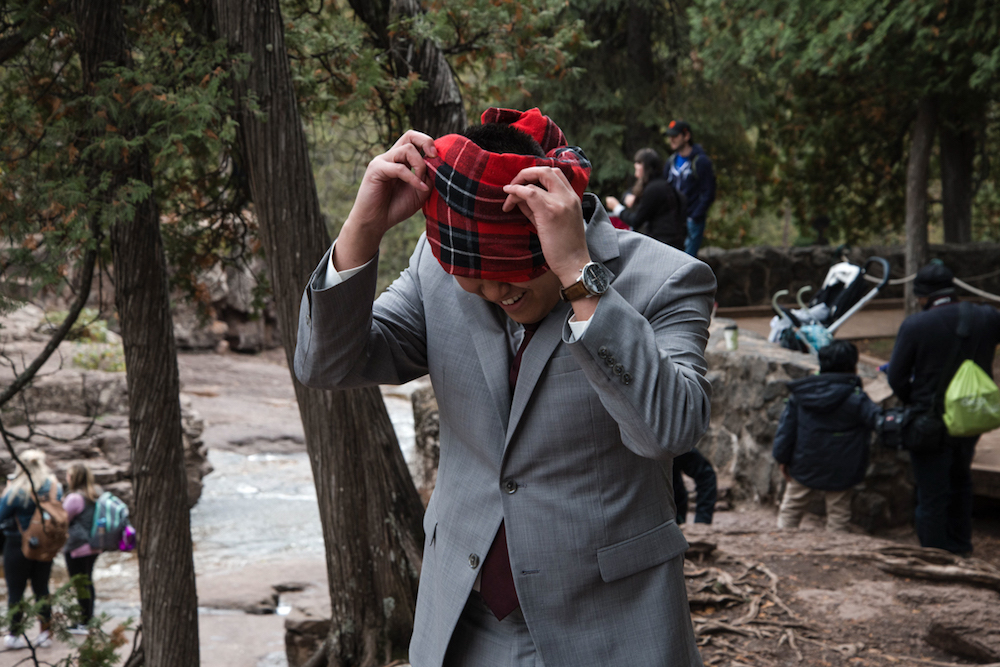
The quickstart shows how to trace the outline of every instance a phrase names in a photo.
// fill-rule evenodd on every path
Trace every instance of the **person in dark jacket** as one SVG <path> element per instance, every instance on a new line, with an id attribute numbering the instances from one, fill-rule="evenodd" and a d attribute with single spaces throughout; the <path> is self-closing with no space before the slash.
<path id="1" fill-rule="evenodd" d="M 779 529 L 797 529 L 814 492 L 823 492 L 825 496 L 828 530 L 846 530 L 851 516 L 852 487 L 863 480 L 868 462 L 871 434 L 882 411 L 863 391 L 861 381 L 856 372 L 858 350 L 851 342 L 836 340 L 819 350 L 820 374 L 790 382 L 791 396 L 782 415 L 774 441 L 773 454 L 787 482 L 778 517 Z"/>
<path id="2" fill-rule="evenodd" d="M 907 405 L 918 405 L 929 409 L 935 402 L 939 382 L 949 380 L 962 360 L 971 359 L 992 377 L 995 350 L 1000 341 L 1000 312 L 986 304 L 972 305 L 969 313 L 971 334 L 960 347 L 958 357 L 950 368 L 946 368 L 955 341 L 960 309 L 952 271 L 939 262 L 932 262 L 919 270 L 914 281 L 914 291 L 924 307 L 923 311 L 909 316 L 900 327 L 888 368 L 888 381 L 895 394 Z M 946 436 L 939 451 L 910 453 L 917 490 L 916 529 L 921 546 L 941 548 L 958 554 L 972 554 L 972 509 L 973 501 L 971 465 L 978 436 L 957 438 Z"/>
<path id="3" fill-rule="evenodd" d="M 684 249 L 689 255 L 696 256 L 701 245 L 704 233 L 708 209 L 714 201 L 716 193 L 716 181 L 713 164 L 701 145 L 694 143 L 691 127 L 685 120 L 675 120 L 670 122 L 666 133 L 674 153 L 668 160 L 664 170 L 664 175 L 668 180 L 685 198 L 687 214 Z"/>
<path id="4" fill-rule="evenodd" d="M 612 216 L 616 216 L 636 231 L 647 235 L 675 248 L 683 249 L 686 232 L 685 222 L 677 192 L 667 181 L 663 174 L 663 160 L 654 148 L 642 148 L 635 154 L 634 163 L 636 182 L 632 190 L 625 198 L 624 204 L 612 196 L 606 197 L 606 205 Z"/>
<path id="5" fill-rule="evenodd" d="M 46 599 L 49 594 L 48 585 L 52 567 L 52 561 L 29 560 L 23 555 L 21 531 L 28 529 L 37 504 L 32 496 L 32 483 L 38 498 L 48 497 L 54 485 L 56 498 L 62 500 L 62 488 L 46 463 L 44 452 L 33 448 L 21 453 L 19 457 L 24 467 L 18 466 L 15 476 L 8 483 L 0 499 L 0 522 L 5 538 L 3 555 L 4 573 L 8 591 L 8 608 L 13 608 L 20 604 L 29 581 L 36 600 Z M 8 634 L 4 637 L 3 644 L 6 649 L 19 649 L 29 647 L 22 626 L 22 612 L 15 612 L 11 617 Z M 35 647 L 46 647 L 51 645 L 50 625 L 51 619 L 51 609 L 45 605 L 41 610 L 41 631 L 31 644 Z"/>

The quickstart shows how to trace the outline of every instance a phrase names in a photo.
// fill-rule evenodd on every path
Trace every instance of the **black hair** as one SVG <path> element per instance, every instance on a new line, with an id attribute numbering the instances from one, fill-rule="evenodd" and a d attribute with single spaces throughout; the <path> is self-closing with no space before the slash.
<path id="1" fill-rule="evenodd" d="M 545 152 L 537 141 L 528 134 L 506 123 L 485 123 L 487 124 L 469 126 L 461 134 L 484 150 L 495 153 L 504 153 L 542 157 L 546 156 Z"/>
<path id="2" fill-rule="evenodd" d="M 821 373 L 839 372 L 844 373 L 855 373 L 859 356 L 857 347 L 849 341 L 843 340 L 835 340 L 818 351 L 818 355 Z"/>
<path id="3" fill-rule="evenodd" d="M 652 148 L 641 148 L 634 156 L 634 163 L 641 163 L 643 166 L 643 178 L 633 186 L 632 191 L 636 198 L 640 197 L 645 187 L 651 179 L 658 175 L 663 171 L 664 163 L 658 152 Z"/>

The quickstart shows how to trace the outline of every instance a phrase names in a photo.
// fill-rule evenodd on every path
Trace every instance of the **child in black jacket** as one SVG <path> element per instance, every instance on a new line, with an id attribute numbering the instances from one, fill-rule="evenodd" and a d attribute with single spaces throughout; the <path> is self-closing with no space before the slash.
<path id="1" fill-rule="evenodd" d="M 790 382 L 788 386 L 792 392 L 780 421 L 774 441 L 773 453 L 787 482 L 778 517 L 778 527 L 784 529 L 797 528 L 813 494 L 824 491 L 826 505 L 828 530 L 846 530 L 851 516 L 852 488 L 863 480 L 868 462 L 871 434 L 882 411 L 863 391 L 861 381 L 856 372 L 859 351 L 851 342 L 835 341 L 819 350 L 820 374 Z"/>

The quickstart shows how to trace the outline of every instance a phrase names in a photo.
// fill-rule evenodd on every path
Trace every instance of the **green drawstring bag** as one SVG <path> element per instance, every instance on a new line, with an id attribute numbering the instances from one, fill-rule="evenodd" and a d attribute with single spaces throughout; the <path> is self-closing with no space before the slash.
<path id="1" fill-rule="evenodd" d="M 949 434 L 954 437 L 964 437 L 978 435 L 1000 427 L 1000 388 L 973 360 L 968 359 L 961 364 L 949 384 L 945 394 L 943 420 Z"/>

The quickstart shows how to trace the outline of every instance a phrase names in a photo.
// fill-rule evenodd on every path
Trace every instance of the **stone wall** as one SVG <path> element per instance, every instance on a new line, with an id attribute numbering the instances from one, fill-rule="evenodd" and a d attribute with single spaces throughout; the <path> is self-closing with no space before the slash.
<path id="1" fill-rule="evenodd" d="M 809 285 L 818 290 L 828 270 L 840 257 L 834 257 L 834 248 L 829 246 L 815 246 L 784 248 L 762 246 L 727 250 L 704 248 L 699 257 L 711 266 L 719 283 L 717 300 L 720 307 L 769 305 L 772 295 L 780 289 L 789 289 L 792 295 L 802 286 Z M 930 257 L 940 259 L 954 271 L 956 276 L 978 288 L 1000 295 L 1000 244 L 975 244 L 942 244 L 930 246 Z M 903 248 L 899 246 L 873 246 L 849 250 L 848 260 L 861 266 L 868 257 L 877 256 L 885 258 L 890 264 L 892 278 L 905 277 Z M 903 297 L 903 286 L 888 286 L 880 293 L 879 298 Z M 871 273 L 877 277 L 881 277 L 881 267 L 874 267 Z"/>
<path id="2" fill-rule="evenodd" d="M 725 349 L 722 331 L 732 320 L 717 319 L 713 322 L 706 356 L 709 368 L 708 376 L 713 388 L 711 425 L 697 447 L 717 468 L 723 488 L 729 486 L 732 500 L 777 505 L 784 490 L 784 480 L 771 454 L 774 435 L 788 395 L 787 382 L 817 372 L 818 365 L 814 357 L 782 348 L 749 331 L 741 330 L 739 348 L 734 352 Z M 907 454 L 883 450 L 875 443 L 866 478 L 857 488 L 853 503 L 852 522 L 871 533 L 906 524 L 912 519 L 914 494 Z M 415 481 L 426 503 L 433 488 L 438 455 L 439 417 L 432 389 L 428 387 L 413 394 L 418 453 L 422 456 L 421 473 Z M 859 368 L 868 394 L 877 402 L 890 401 L 891 390 L 875 368 L 861 363 Z"/>

